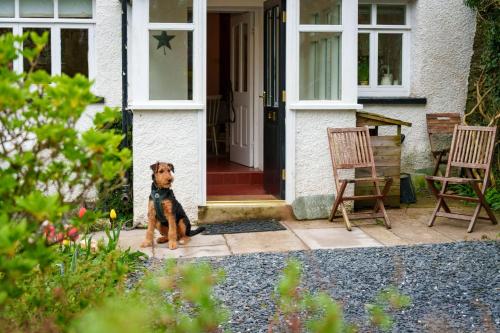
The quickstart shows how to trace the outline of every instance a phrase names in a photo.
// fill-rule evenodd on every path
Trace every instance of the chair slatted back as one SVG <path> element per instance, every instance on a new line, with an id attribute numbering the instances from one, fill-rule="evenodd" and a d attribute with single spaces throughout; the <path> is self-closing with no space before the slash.
<path id="1" fill-rule="evenodd" d="M 426 115 L 427 125 L 427 131 L 429 135 L 436 134 L 452 134 L 456 125 L 461 125 L 461 115 L 458 113 L 432 113 Z"/>
<path id="2" fill-rule="evenodd" d="M 448 165 L 450 167 L 460 167 L 465 168 L 489 170 L 492 160 L 495 143 L 496 131 L 497 131 L 496 127 L 468 126 L 461 126 L 457 125 L 455 128 L 452 143 Z"/>
<path id="3" fill-rule="evenodd" d="M 363 127 L 349 128 L 329 128 L 327 129 L 329 141 L 330 153 L 336 181 L 338 181 L 338 175 L 337 170 L 342 169 L 371 168 L 372 177 L 376 177 L 375 165 L 368 126 Z"/>
<path id="4" fill-rule="evenodd" d="M 222 97 L 221 95 L 216 95 L 212 96 L 207 96 L 207 125 L 210 126 L 214 126 L 217 124 L 219 111 L 220 109 Z"/>

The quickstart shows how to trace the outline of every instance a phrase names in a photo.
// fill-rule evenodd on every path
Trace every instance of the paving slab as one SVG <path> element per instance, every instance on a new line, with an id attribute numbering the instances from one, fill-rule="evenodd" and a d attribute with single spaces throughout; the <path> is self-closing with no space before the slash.
<path id="1" fill-rule="evenodd" d="M 180 247 L 175 250 L 171 250 L 166 247 L 166 244 L 162 244 L 155 247 L 154 252 L 154 256 L 152 248 L 145 248 L 139 249 L 150 257 L 154 257 L 159 259 L 184 258 L 193 258 L 206 257 L 225 256 L 232 254 L 229 249 L 226 245 L 200 246 L 194 247 Z"/>
<path id="2" fill-rule="evenodd" d="M 386 229 L 384 226 L 376 225 L 364 225 L 359 227 L 362 231 L 382 244 L 386 246 L 390 246 L 407 245 L 408 243 L 404 240 L 393 233 L 390 229 Z"/>
<path id="3" fill-rule="evenodd" d="M 344 248 L 367 247 L 377 247 L 383 245 L 358 228 L 352 228 L 352 232 L 344 228 L 324 228 L 322 229 L 297 229 L 293 232 L 311 249 L 327 249 Z"/>
<path id="4" fill-rule="evenodd" d="M 320 220 L 316 220 L 298 221 L 289 220 L 280 222 L 284 225 L 289 229 L 293 230 L 298 229 L 307 229 L 330 228 L 345 228 L 345 224 L 341 221 L 337 221 L 331 222 L 325 219 Z"/>
<path id="5" fill-rule="evenodd" d="M 306 250 L 307 248 L 301 240 L 290 231 L 286 229 L 286 231 L 263 232 L 251 233 L 229 234 L 224 235 L 225 238 L 230 249 L 234 254 L 238 254 L 262 252 L 280 252 L 302 250 Z"/>

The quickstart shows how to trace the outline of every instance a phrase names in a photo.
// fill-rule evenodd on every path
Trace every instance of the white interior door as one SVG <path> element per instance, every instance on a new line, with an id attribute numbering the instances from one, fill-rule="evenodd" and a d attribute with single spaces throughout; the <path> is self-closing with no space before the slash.
<path id="1" fill-rule="evenodd" d="M 231 123 L 230 134 L 230 160 L 249 167 L 253 167 L 253 142 L 254 138 L 253 131 L 253 22 L 251 13 L 246 13 L 242 14 L 234 14 L 231 18 L 231 79 L 234 99 L 233 103 L 235 114 L 235 122 Z"/>

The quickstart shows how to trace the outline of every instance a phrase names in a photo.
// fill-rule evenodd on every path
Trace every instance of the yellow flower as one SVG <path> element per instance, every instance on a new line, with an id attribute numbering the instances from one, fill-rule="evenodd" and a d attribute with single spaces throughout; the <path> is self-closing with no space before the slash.
<path id="1" fill-rule="evenodd" d="M 117 215 L 115 210 L 113 209 L 111 209 L 110 214 L 110 218 L 114 220 L 115 218 L 116 220 Z"/>
<path id="2" fill-rule="evenodd" d="M 64 239 L 62 243 L 64 246 L 68 246 L 70 243 L 70 241 L 66 239 L 65 240 Z"/>

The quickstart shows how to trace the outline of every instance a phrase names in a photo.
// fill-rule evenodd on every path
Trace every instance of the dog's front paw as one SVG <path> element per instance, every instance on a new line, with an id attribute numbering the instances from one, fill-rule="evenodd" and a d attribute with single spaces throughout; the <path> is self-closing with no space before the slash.
<path id="1" fill-rule="evenodd" d="M 158 244 L 162 244 L 168 242 L 168 237 L 164 236 L 157 238 L 157 242 Z"/>
<path id="2" fill-rule="evenodd" d="M 150 247 L 152 246 L 152 241 L 150 240 L 144 240 L 141 244 L 142 249 L 143 248 Z"/>
<path id="3" fill-rule="evenodd" d="M 184 237 L 179 240 L 179 244 L 184 245 L 188 243 L 189 242 L 189 238 L 188 237 Z"/>
<path id="4" fill-rule="evenodd" d="M 170 250 L 174 250 L 177 249 L 177 242 L 175 241 L 169 241 L 168 244 L 168 246 Z"/>

